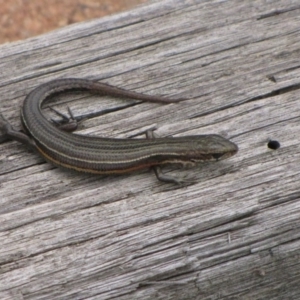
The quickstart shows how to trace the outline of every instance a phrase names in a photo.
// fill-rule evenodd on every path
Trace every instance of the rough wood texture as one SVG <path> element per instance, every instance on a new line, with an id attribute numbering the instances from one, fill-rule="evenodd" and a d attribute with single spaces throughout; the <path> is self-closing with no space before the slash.
<path id="1" fill-rule="evenodd" d="M 19 108 L 26 94 L 42 82 L 61 77 L 81 77 L 97 79 L 125 88 L 146 93 L 189 98 L 176 106 L 143 103 L 102 117 L 87 121 L 83 132 L 115 137 L 130 137 L 156 124 L 159 135 L 177 135 L 213 133 L 223 134 L 239 145 L 241 151 L 234 157 L 224 162 L 207 164 L 192 170 L 168 170 L 179 175 L 187 174 L 196 178 L 196 184 L 183 188 L 161 183 L 149 172 L 117 177 L 99 177 L 66 172 L 51 166 L 16 142 L 0 144 L 0 289 L 1 299 L 202 299 L 300 299 L 300 232 L 299 228 L 300 210 L 299 190 L 300 170 L 300 104 L 300 6 L 298 0 L 251 1 L 241 0 L 220 1 L 214 0 L 204 1 L 160 0 L 126 13 L 75 25 L 24 42 L 2 45 L 1 50 L 0 110 L 15 126 L 19 126 Z M 116 105 L 124 105 L 127 101 L 108 98 L 98 100 L 95 95 L 77 94 L 65 96 L 58 107 L 64 110 L 68 101 L 76 114 Z M 278 140 L 282 147 L 275 151 L 267 148 L 268 139 Z"/>

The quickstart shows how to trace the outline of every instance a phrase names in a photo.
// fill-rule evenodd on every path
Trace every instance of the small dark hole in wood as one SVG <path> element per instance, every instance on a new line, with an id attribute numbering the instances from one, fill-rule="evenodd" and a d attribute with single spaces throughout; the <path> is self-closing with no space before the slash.
<path id="1" fill-rule="evenodd" d="M 268 143 L 268 148 L 275 150 L 278 150 L 276 149 L 280 148 L 280 144 L 279 142 L 274 140 L 270 140 Z"/>

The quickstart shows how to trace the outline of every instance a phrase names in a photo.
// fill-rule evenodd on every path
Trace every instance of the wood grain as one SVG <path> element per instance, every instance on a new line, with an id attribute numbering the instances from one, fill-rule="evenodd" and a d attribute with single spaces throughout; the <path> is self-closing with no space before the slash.
<path id="1" fill-rule="evenodd" d="M 0 111 L 16 127 L 20 126 L 19 109 L 26 94 L 41 83 L 57 78 L 76 77 L 95 79 L 135 91 L 172 97 L 186 97 L 188 101 L 169 105 L 143 103 L 86 121 L 80 133 L 116 137 L 142 137 L 141 132 L 155 125 L 160 136 L 215 133 L 223 135 L 239 145 L 240 152 L 231 159 L 217 163 L 207 163 L 190 170 L 167 169 L 166 172 L 194 177 L 198 183 L 182 188 L 158 182 L 150 171 L 123 176 L 100 177 L 68 172 L 55 168 L 17 142 L 6 142 L 0 146 L 0 299 L 230 299 L 299 299 L 300 195 L 298 184 L 300 178 L 299 113 L 300 63 L 300 7 L 298 1 L 239 1 L 194 1 L 160 0 L 121 14 L 71 26 L 31 39 L 1 46 Z M 78 114 L 115 106 L 125 105 L 128 101 L 104 97 L 100 102 L 96 95 L 76 93 L 57 97 L 57 108 L 64 111 L 67 104 Z M 275 151 L 267 148 L 268 139 L 278 140 L 282 147 Z"/>

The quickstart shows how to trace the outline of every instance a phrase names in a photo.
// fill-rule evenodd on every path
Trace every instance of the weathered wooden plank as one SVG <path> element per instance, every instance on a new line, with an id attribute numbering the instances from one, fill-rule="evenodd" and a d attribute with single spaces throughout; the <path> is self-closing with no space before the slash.
<path id="1" fill-rule="evenodd" d="M 190 170 L 166 170 L 179 175 L 186 174 L 197 179 L 195 184 L 182 188 L 160 183 L 147 171 L 126 176 L 99 177 L 68 172 L 55 168 L 16 142 L 0 144 L 0 299 L 281 299 L 300 299 L 299 230 L 300 205 L 298 188 L 299 174 L 299 95 L 300 79 L 299 56 L 300 41 L 299 28 L 300 22 L 298 1 L 192 1 L 160 0 L 126 13 L 67 27 L 33 39 L 1 46 L 0 110 L 14 125 L 19 126 L 19 108 L 25 95 L 40 83 L 56 78 L 75 77 L 92 78 L 145 93 L 188 98 L 185 102 L 169 105 L 143 103 L 86 121 L 81 133 L 118 137 L 132 137 L 155 125 L 160 136 L 213 133 L 225 135 L 240 146 L 239 154 L 227 161 L 208 164 Z M 97 96 L 77 93 L 57 97 L 58 108 L 64 110 L 67 103 L 78 114 L 109 107 L 126 105 L 128 101 L 104 97 L 100 102 Z M 266 147 L 269 138 L 278 140 L 282 146 L 275 152 Z"/>

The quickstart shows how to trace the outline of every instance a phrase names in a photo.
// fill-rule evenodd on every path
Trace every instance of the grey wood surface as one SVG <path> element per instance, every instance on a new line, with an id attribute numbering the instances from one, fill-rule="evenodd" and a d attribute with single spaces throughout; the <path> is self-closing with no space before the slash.
<path id="1" fill-rule="evenodd" d="M 52 166 L 17 142 L 10 141 L 0 145 L 0 299 L 202 299 L 300 299 L 300 224 L 299 174 L 300 145 L 300 4 L 298 0 L 253 0 L 203 1 L 159 0 L 125 13 L 71 26 L 32 39 L 0 46 L 0 111 L 16 127 L 20 126 L 19 109 L 26 94 L 40 84 L 55 78 L 79 77 L 95 79 L 128 89 L 145 93 L 188 98 L 185 102 L 169 105 L 143 103 L 86 121 L 81 133 L 117 137 L 132 137 L 155 125 L 160 136 L 217 133 L 229 138 L 240 146 L 240 152 L 231 159 L 217 163 L 207 163 L 190 170 L 166 169 L 178 176 L 188 175 L 197 179 L 195 184 L 182 188 L 158 182 L 151 172 L 147 171 L 124 176 L 101 177 L 67 172 Z M 76 93 L 58 97 L 57 108 L 64 111 L 67 103 L 77 115 L 113 106 L 126 105 L 127 101 L 106 97 L 100 100 L 94 95 Z M 268 139 L 278 140 L 282 147 L 276 151 L 267 148 Z"/>

